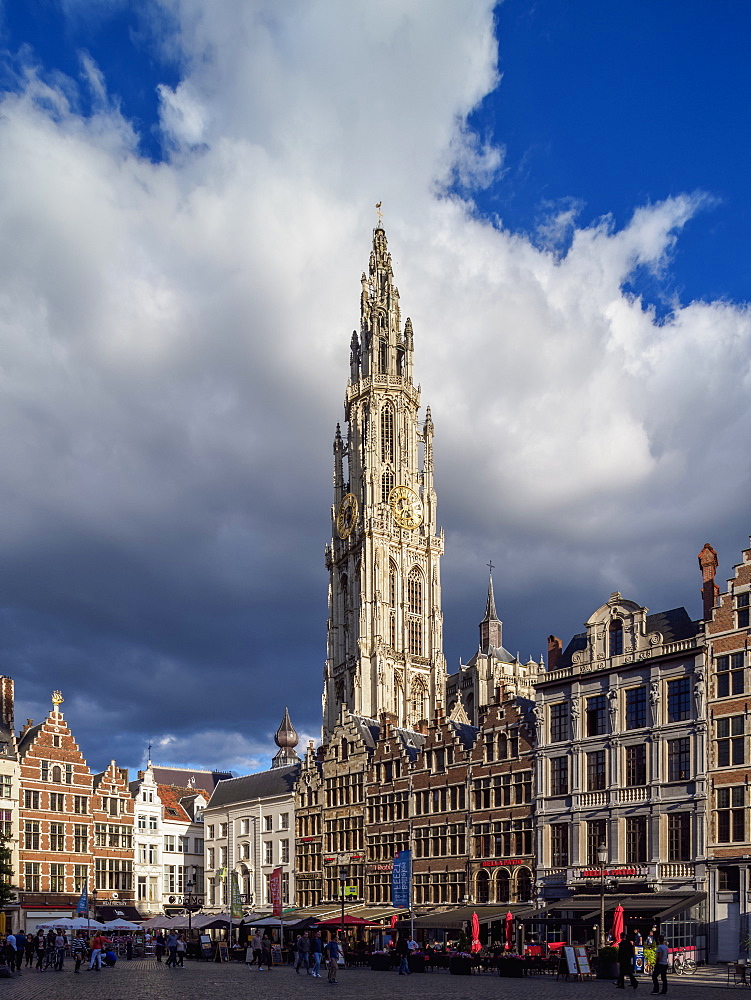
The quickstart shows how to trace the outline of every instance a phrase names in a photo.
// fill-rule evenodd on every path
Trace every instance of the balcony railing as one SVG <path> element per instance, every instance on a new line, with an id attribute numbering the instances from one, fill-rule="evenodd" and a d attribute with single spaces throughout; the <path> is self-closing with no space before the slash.
<path id="1" fill-rule="evenodd" d="M 650 796 L 650 786 L 635 786 L 623 788 L 618 790 L 618 802 L 634 802 L 647 801 Z"/>

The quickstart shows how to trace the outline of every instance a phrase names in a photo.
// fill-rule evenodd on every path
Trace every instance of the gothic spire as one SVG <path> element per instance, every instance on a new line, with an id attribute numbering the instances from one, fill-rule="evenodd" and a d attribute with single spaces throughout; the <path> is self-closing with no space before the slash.
<path id="1" fill-rule="evenodd" d="M 492 576 L 492 560 L 489 564 L 489 576 L 485 615 L 479 627 L 480 631 L 480 651 L 486 654 L 490 652 L 491 648 L 500 648 L 502 644 L 502 623 L 498 618 L 495 603 Z"/>

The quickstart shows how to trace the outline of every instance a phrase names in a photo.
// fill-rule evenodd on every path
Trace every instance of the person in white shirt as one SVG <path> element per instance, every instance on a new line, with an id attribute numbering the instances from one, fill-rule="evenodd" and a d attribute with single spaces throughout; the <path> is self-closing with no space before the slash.
<path id="1" fill-rule="evenodd" d="M 667 994 L 668 947 L 663 936 L 659 934 L 656 938 L 657 945 L 655 963 L 652 976 L 653 986 L 652 994 L 656 994 L 660 993 Z M 662 980 L 662 990 L 659 989 L 658 979 Z"/>

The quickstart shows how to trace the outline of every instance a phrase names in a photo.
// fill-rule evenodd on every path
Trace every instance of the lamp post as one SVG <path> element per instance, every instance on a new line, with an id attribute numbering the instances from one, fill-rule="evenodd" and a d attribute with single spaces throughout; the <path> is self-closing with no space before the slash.
<path id="1" fill-rule="evenodd" d="M 343 946 L 345 935 L 345 891 L 348 868 L 344 865 L 339 865 L 339 872 L 341 899 L 341 936 L 342 946 Z"/>
<path id="2" fill-rule="evenodd" d="M 600 867 L 601 882 L 600 887 L 600 947 L 604 947 L 606 942 L 605 937 L 605 885 L 606 867 L 608 859 L 608 852 L 604 840 L 600 845 L 598 849 L 597 855 Z"/>
<path id="3" fill-rule="evenodd" d="M 187 890 L 187 904 L 186 908 L 188 912 L 189 926 L 189 940 L 192 936 L 192 902 L 191 897 L 194 886 L 194 882 L 189 878 L 184 885 Z"/>
<path id="4" fill-rule="evenodd" d="M 92 919 L 96 920 L 96 907 L 97 897 L 98 893 L 96 888 L 91 891 L 90 895 L 92 904 L 91 908 L 93 912 L 93 917 Z"/>

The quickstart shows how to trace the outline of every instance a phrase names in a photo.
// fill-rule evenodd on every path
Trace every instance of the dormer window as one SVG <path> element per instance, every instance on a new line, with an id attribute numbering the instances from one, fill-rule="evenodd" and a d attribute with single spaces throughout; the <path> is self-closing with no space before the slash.
<path id="1" fill-rule="evenodd" d="M 620 619 L 616 618 L 611 621 L 609 631 L 609 656 L 615 656 L 623 654 L 623 625 Z"/>

